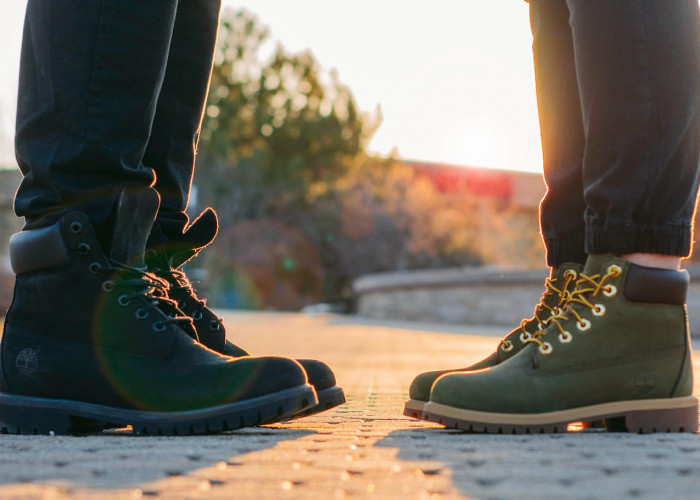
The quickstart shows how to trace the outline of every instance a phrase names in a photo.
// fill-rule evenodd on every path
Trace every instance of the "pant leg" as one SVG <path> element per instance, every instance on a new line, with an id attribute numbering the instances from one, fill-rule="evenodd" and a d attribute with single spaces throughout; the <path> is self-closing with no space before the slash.
<path id="1" fill-rule="evenodd" d="M 21 57 L 16 139 L 16 156 L 24 177 L 15 200 L 16 213 L 26 218 L 26 229 L 51 223 L 67 210 L 74 208 L 85 211 L 102 234 L 111 232 L 109 219 L 119 192 L 125 185 L 151 185 L 154 180 L 153 172 L 141 163 L 150 131 L 157 97 L 162 83 L 178 0 L 28 0 Z"/>
<path id="2" fill-rule="evenodd" d="M 175 236 L 182 233 L 188 221 L 186 211 L 191 184 L 198 138 L 209 85 L 214 51 L 218 27 L 221 0 L 180 0 L 176 17 L 164 82 L 158 101 L 152 131 L 143 161 L 144 165 L 154 170 L 156 174 L 156 188 L 161 196 L 161 204 L 158 216 L 158 222 L 165 233 Z"/>
<path id="3" fill-rule="evenodd" d="M 587 252 L 621 254 L 639 252 L 684 256 L 690 252 L 692 237 L 692 222 L 697 192 L 700 156 L 700 19 L 697 0 L 567 0 L 570 13 L 586 143 L 583 162 L 584 190 L 587 207 L 585 215 Z"/>
<path id="4" fill-rule="evenodd" d="M 556 267 L 566 262 L 584 263 L 586 258 L 584 247 L 585 233 L 584 214 L 586 206 L 583 194 L 582 162 L 585 143 L 574 57 L 573 43 L 569 21 L 569 10 L 564 0 L 530 0 L 530 13 L 533 36 L 533 50 L 543 156 L 544 175 L 548 190 L 540 204 L 540 226 L 547 253 L 547 265 Z"/>

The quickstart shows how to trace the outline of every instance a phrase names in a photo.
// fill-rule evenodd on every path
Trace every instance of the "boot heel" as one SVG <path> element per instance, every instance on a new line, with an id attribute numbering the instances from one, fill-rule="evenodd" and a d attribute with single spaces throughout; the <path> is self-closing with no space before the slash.
<path id="1" fill-rule="evenodd" d="M 111 425 L 87 418 L 72 416 L 66 409 L 31 407 L 24 407 L 11 404 L 0 403 L 0 433 L 5 434 L 40 435 L 51 435 L 82 434 L 92 432 L 99 432 Z"/>
<path id="2" fill-rule="evenodd" d="M 630 432 L 635 432 L 641 434 L 661 432 L 695 432 L 698 428 L 698 410 L 697 403 L 693 406 L 681 408 L 632 411 L 625 415 L 626 424 L 625 427 Z"/>

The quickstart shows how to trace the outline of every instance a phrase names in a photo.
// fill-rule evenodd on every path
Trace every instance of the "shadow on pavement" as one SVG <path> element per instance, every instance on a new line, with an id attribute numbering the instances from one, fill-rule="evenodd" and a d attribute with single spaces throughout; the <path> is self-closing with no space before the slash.
<path id="1" fill-rule="evenodd" d="M 497 435 L 471 434 L 449 429 L 412 429 L 392 432 L 374 445 L 380 447 L 393 447 L 399 449 L 398 459 L 415 462 L 427 477 L 442 477 L 462 494 L 475 499 L 506 498 L 579 498 L 583 499 L 637 497 L 670 498 L 666 495 L 684 498 L 693 498 L 700 486 L 700 437 L 696 434 L 662 434 L 642 435 L 591 430 L 577 433 L 534 435 Z"/>
<path id="2" fill-rule="evenodd" d="M 243 455 L 275 447 L 279 442 L 296 440 L 315 432 L 310 430 L 264 427 L 257 427 L 208 436 L 150 437 L 136 436 L 121 430 L 79 437 L 61 436 L 25 436 L 3 435 L 0 439 L 0 498 L 5 487 L 20 484 L 44 484 L 59 485 L 70 494 L 70 488 L 107 489 L 143 488 L 143 495 L 149 495 L 147 484 L 167 478 L 173 479 L 195 475 L 199 469 L 213 468 L 222 471 L 242 465 L 240 459 Z"/>

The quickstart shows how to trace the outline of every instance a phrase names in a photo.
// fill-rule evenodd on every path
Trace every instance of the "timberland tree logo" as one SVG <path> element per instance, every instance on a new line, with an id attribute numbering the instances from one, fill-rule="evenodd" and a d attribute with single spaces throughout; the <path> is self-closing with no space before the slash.
<path id="1" fill-rule="evenodd" d="M 16 366 L 19 372 L 24 375 L 29 375 L 35 371 L 38 365 L 38 356 L 37 352 L 30 348 L 24 348 L 18 355 L 16 359 Z"/>
<path id="2" fill-rule="evenodd" d="M 642 394 L 647 394 L 651 392 L 656 386 L 656 376 L 654 372 L 648 371 L 642 371 L 637 374 L 634 380 L 634 384 L 637 391 Z"/>

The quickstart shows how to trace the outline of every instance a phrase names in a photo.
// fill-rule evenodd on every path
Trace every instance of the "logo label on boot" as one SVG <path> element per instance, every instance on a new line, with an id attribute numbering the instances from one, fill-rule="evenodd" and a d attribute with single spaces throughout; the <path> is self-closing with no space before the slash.
<path id="1" fill-rule="evenodd" d="M 656 384 L 656 376 L 654 372 L 648 371 L 642 371 L 637 374 L 634 381 L 634 384 L 637 391 L 642 394 L 648 394 L 655 388 Z"/>
<path id="2" fill-rule="evenodd" d="M 24 375 L 29 375 L 35 371 L 38 365 L 38 356 L 37 352 L 30 348 L 24 348 L 19 354 L 16 359 L 16 366 L 19 372 Z"/>

